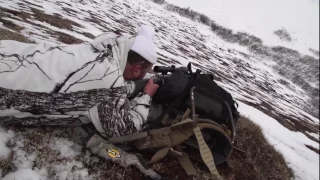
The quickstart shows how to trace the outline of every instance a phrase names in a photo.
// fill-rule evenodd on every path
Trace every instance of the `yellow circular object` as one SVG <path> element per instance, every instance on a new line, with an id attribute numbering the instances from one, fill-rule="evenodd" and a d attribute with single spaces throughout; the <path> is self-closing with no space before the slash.
<path id="1" fill-rule="evenodd" d="M 121 156 L 119 151 L 115 149 L 107 149 L 108 153 L 108 155 L 112 158 L 120 158 Z"/>

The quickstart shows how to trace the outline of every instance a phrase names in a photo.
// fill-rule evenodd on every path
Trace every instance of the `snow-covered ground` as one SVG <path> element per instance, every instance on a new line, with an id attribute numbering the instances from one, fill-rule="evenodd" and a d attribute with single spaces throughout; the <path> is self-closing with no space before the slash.
<path id="1" fill-rule="evenodd" d="M 61 130 L 50 131 L 43 133 L 33 130 L 29 131 L 17 132 L 7 131 L 1 128 L 0 131 L 0 158 L 9 158 L 13 162 L 15 169 L 8 173 L 3 178 L 0 170 L 0 177 L 4 180 L 43 180 L 50 179 L 65 180 L 69 179 L 76 180 L 80 180 L 95 179 L 94 175 L 89 176 L 88 169 L 84 167 L 83 162 L 90 163 L 99 162 L 98 157 L 90 157 L 91 153 L 88 151 L 84 153 L 80 152 L 82 147 L 80 143 L 79 138 L 83 136 L 77 128 L 72 132 L 72 136 L 65 131 Z M 7 150 L 6 143 L 10 143 L 11 150 Z M 65 138 L 66 134 L 70 137 L 74 136 L 71 141 L 70 138 Z M 43 147 L 36 147 L 36 145 L 41 145 Z M 39 144 L 37 141 L 44 141 Z M 11 151 L 15 153 L 10 154 Z M 42 167 L 40 169 L 36 166 Z"/>
<path id="2" fill-rule="evenodd" d="M 187 7 L 204 14 L 223 26 L 236 31 L 242 31 L 247 32 L 261 38 L 266 45 L 275 46 L 280 45 L 297 50 L 302 53 L 312 55 L 308 48 L 319 50 L 319 0 L 270 0 L 266 1 L 246 0 L 202 0 L 201 2 L 192 0 L 167 0 L 169 3 L 187 8 Z M 277 30 L 284 28 L 292 35 L 293 41 L 289 42 L 281 41 L 273 32 Z"/>
<path id="3" fill-rule="evenodd" d="M 241 114 L 247 117 L 252 120 L 257 124 L 261 126 L 266 137 L 269 141 L 277 150 L 283 154 L 288 164 L 293 170 L 297 179 L 312 179 L 316 180 L 319 179 L 319 155 L 313 151 L 305 147 L 305 145 L 309 145 L 313 147 L 318 148 L 319 144 L 311 140 L 303 134 L 299 132 L 294 132 L 289 130 L 283 126 L 274 119 L 260 111 L 252 107 L 240 102 L 239 105 L 239 110 Z"/>
<path id="4" fill-rule="evenodd" d="M 189 62 L 193 63 L 195 67 L 214 74 L 218 83 L 231 92 L 236 99 L 241 102 L 239 109 L 242 114 L 248 116 L 261 126 L 268 139 L 285 157 L 289 165 L 294 170 L 297 179 L 319 179 L 319 155 L 304 145 L 319 148 L 319 120 L 302 110 L 308 106 L 306 93 L 300 88 L 288 80 L 276 74 L 266 63 L 273 63 L 252 55 L 246 56 L 247 49 L 234 44 L 226 43 L 214 34 L 208 27 L 164 9 L 164 7 L 147 0 L 138 0 L 134 1 L 126 0 L 45 0 L 41 1 L 35 0 L 0 0 L 0 7 L 30 14 L 26 19 L 5 11 L 7 20 L 24 27 L 21 33 L 37 43 L 57 43 L 61 45 L 65 45 L 49 32 L 61 32 L 67 34 L 83 41 L 90 41 L 89 37 L 85 36 L 84 33 L 89 33 L 95 36 L 100 34 L 104 31 L 115 30 L 130 33 L 135 33 L 140 25 L 144 23 L 153 25 L 157 31 L 157 40 L 159 59 L 159 65 L 185 65 Z M 26 179 L 28 174 L 33 179 L 46 179 L 46 177 L 54 177 L 58 179 L 67 179 L 65 177 L 72 177 L 80 179 L 89 179 L 94 177 L 88 176 L 87 171 L 80 162 L 71 160 L 62 156 L 79 156 L 80 152 L 79 147 L 81 145 L 54 134 L 50 137 L 47 150 L 60 153 L 62 160 L 44 165 L 42 169 L 38 169 L 33 166 L 41 152 L 31 153 L 25 149 L 23 141 L 23 134 L 0 129 L 0 156 L 10 158 L 10 152 L 15 151 L 13 159 L 17 168 L 6 175 L 3 179 Z M 71 29 L 66 28 L 62 29 L 46 22 L 42 22 L 35 16 L 35 12 L 31 8 L 42 10 L 47 14 L 57 14 L 76 23 Z M 13 143 L 11 149 L 7 147 L 8 142 Z M 7 27 L 0 23 L 1 28 Z"/>

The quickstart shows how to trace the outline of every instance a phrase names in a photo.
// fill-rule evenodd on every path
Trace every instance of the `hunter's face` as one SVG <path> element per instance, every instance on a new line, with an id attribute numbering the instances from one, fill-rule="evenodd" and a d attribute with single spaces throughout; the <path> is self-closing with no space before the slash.
<path id="1" fill-rule="evenodd" d="M 133 81 L 140 80 L 144 78 L 147 72 L 151 72 L 150 71 L 153 65 L 152 64 L 148 64 L 146 67 L 144 64 L 138 64 L 132 65 L 128 63 L 126 66 L 125 70 L 123 74 L 124 80 L 129 80 Z"/>

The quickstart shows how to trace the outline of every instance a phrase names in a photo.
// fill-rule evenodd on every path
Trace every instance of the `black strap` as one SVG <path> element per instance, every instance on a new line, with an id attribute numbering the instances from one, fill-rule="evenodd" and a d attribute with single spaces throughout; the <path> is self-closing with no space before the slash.
<path id="1" fill-rule="evenodd" d="M 191 75 L 193 73 L 191 67 L 192 63 L 191 65 L 191 62 L 187 65 L 188 71 Z"/>

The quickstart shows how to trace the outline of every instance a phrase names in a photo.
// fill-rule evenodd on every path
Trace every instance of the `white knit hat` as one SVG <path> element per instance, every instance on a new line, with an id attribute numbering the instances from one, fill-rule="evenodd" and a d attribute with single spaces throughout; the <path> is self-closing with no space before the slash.
<path id="1" fill-rule="evenodd" d="M 148 61 L 153 64 L 156 64 L 157 60 L 156 46 L 154 42 L 153 41 L 154 35 L 155 37 L 155 32 L 153 27 L 145 25 L 142 25 L 140 28 L 139 34 L 137 36 L 131 48 L 131 50 L 137 53 L 147 60 Z"/>

